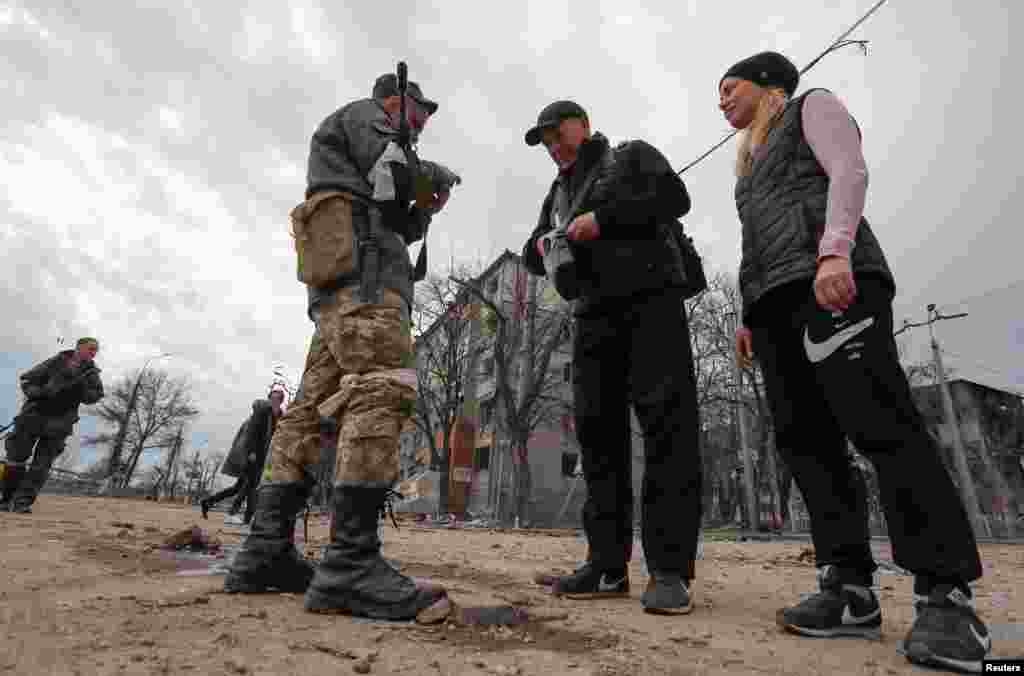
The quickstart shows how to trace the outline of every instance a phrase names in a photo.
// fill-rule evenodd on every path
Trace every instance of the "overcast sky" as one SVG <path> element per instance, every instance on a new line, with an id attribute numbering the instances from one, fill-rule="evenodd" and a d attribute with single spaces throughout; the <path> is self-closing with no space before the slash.
<path id="1" fill-rule="evenodd" d="M 717 81 L 730 64 L 759 50 L 779 50 L 802 67 L 870 8 L 875 0 L 616 2 L 551 0 L 501 3 L 449 0 L 377 3 L 257 2 L 91 3 L 0 3 L 0 83 L 4 103 L 0 139 L 0 313 L 0 415 L 14 416 L 17 375 L 55 351 L 57 336 L 96 335 L 103 344 L 98 362 L 108 385 L 163 351 L 175 354 L 158 364 L 193 380 L 202 417 L 193 426 L 195 447 L 225 450 L 254 397 L 264 395 L 276 363 L 298 378 L 311 332 L 303 287 L 296 281 L 287 214 L 302 199 L 309 137 L 321 120 L 349 100 L 368 96 L 374 79 L 405 59 L 411 76 L 441 107 L 421 138 L 420 156 L 445 163 L 465 178 L 429 233 L 431 263 L 488 261 L 506 248 L 519 251 L 555 170 L 542 149 L 525 147 L 522 136 L 542 106 L 557 98 L 573 98 L 589 110 L 594 127 L 615 141 L 643 137 L 680 168 L 729 131 L 717 106 Z M 923 320 L 926 302 L 971 316 L 936 326 L 951 365 L 1024 388 L 1021 249 L 1020 112 L 1024 106 L 1018 75 L 1024 49 L 1009 33 L 1024 17 L 1020 2 L 889 1 L 851 37 L 871 40 L 868 57 L 851 48 L 826 57 L 800 84 L 831 88 L 845 101 L 861 126 L 870 175 L 867 211 L 898 278 L 897 319 Z M 694 203 L 686 223 L 710 269 L 736 271 L 740 230 L 732 195 L 732 142 L 684 175 Z M 907 349 L 921 358 L 927 329 L 916 329 Z"/>

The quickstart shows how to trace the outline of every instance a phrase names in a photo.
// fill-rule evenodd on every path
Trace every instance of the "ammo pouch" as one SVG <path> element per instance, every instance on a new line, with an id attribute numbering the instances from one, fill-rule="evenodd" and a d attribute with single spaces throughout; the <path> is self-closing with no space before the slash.
<path id="1" fill-rule="evenodd" d="M 350 193 L 338 191 L 325 191 L 316 193 L 293 209 L 290 215 L 292 235 L 297 256 L 297 279 L 309 286 L 322 287 L 340 278 L 351 277 L 357 270 L 353 216 L 353 198 Z"/>

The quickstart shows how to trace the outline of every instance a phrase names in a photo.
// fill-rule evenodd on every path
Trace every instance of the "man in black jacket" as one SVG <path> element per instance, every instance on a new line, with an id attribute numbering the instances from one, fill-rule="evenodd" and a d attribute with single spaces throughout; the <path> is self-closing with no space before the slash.
<path id="1" fill-rule="evenodd" d="M 0 511 L 31 513 L 31 507 L 48 477 L 54 461 L 64 451 L 66 439 L 79 419 L 78 410 L 81 403 L 92 404 L 97 402 L 105 395 L 99 375 L 100 369 L 93 363 L 100 346 L 95 338 L 82 338 L 77 342 L 76 350 L 65 350 L 29 370 L 20 377 L 21 387 L 26 399 L 20 414 L 15 419 L 15 429 L 5 441 L 7 459 L 0 505 Z M 26 467 L 27 460 L 31 457 L 31 464 Z"/>
<path id="2" fill-rule="evenodd" d="M 542 207 L 538 225 L 523 249 L 524 265 L 535 275 L 545 275 L 541 237 L 556 228 L 564 228 L 576 265 L 575 281 L 580 295 L 573 299 L 577 326 L 573 349 L 574 417 L 588 493 L 582 516 L 590 550 L 588 560 L 574 573 L 555 580 L 554 593 L 576 599 L 629 594 L 628 565 L 633 543 L 633 501 L 629 404 L 633 406 L 643 430 L 645 461 L 643 485 L 642 540 L 651 578 L 641 599 L 646 612 L 680 614 L 692 610 L 689 588 L 693 579 L 701 512 L 701 464 L 698 446 L 698 418 L 692 354 L 683 299 L 685 280 L 679 246 L 672 230 L 691 207 L 687 190 L 664 156 L 647 142 L 636 140 L 611 148 L 603 134 L 591 132 L 588 114 L 573 101 L 559 101 L 546 107 L 525 137 L 528 146 L 543 144 L 559 170 Z"/>
<path id="3" fill-rule="evenodd" d="M 204 520 L 212 506 L 229 497 L 235 497 L 224 523 L 248 524 L 254 515 L 257 490 L 269 449 L 272 436 L 282 412 L 284 390 L 273 389 L 267 398 L 253 401 L 252 413 L 237 437 L 220 472 L 237 478 L 235 484 L 204 499 L 200 503 Z M 239 512 L 243 501 L 245 505 L 245 514 L 241 521 L 229 520 Z"/>

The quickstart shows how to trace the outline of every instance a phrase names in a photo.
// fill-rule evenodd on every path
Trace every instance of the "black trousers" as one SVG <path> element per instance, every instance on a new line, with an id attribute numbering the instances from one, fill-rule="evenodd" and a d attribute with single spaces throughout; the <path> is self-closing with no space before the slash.
<path id="1" fill-rule="evenodd" d="M 680 293 L 673 291 L 634 300 L 598 317 L 579 316 L 574 344 L 573 388 L 576 432 L 582 451 L 582 465 L 588 493 L 583 510 L 583 522 L 593 564 L 602 569 L 620 569 L 628 562 L 633 542 L 633 502 L 630 403 L 635 409 L 643 434 L 645 468 L 642 486 L 642 541 L 649 570 L 679 573 L 686 579 L 693 579 L 702 505 L 701 496 L 702 476 L 694 369 L 687 320 Z"/>
<path id="2" fill-rule="evenodd" d="M 13 432 L 5 441 L 8 467 L 3 487 L 3 499 L 12 501 L 14 507 L 28 507 L 33 504 L 48 478 L 54 462 L 65 449 L 66 435 L 54 436 L 48 424 L 48 419 L 42 416 L 22 414 L 18 418 Z M 25 466 L 28 458 L 32 457 L 31 465 Z"/>
<path id="3" fill-rule="evenodd" d="M 250 468 L 239 477 L 233 485 L 208 497 L 205 502 L 211 506 L 216 504 L 229 497 L 236 496 L 230 510 L 232 514 L 237 513 L 241 507 L 241 502 L 245 501 L 246 510 L 244 517 L 247 522 L 251 520 L 254 514 L 256 499 L 256 490 L 258 486 L 262 467 Z"/>
<path id="4" fill-rule="evenodd" d="M 911 397 L 910 387 L 900 364 L 893 334 L 892 288 L 879 277 L 857 278 L 858 298 L 849 311 L 837 316 L 817 306 L 809 280 L 780 287 L 759 301 L 750 320 L 754 350 L 764 372 L 767 394 L 775 425 L 777 447 L 791 471 L 810 512 L 813 541 L 818 565 L 834 564 L 869 576 L 876 568 L 870 549 L 866 489 L 862 476 L 850 466 L 846 455 L 847 439 L 872 462 L 877 471 L 882 503 L 896 563 L 921 578 L 969 581 L 980 578 L 982 570 L 975 538 L 958 492 L 940 458 L 939 451 Z"/>

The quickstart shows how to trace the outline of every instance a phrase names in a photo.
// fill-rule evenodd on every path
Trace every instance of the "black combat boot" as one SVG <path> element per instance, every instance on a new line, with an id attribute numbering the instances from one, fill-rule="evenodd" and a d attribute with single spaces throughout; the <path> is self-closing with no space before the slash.
<path id="1" fill-rule="evenodd" d="M 378 527 L 380 513 L 388 494 L 388 489 L 337 486 L 334 491 L 334 531 L 332 540 L 305 595 L 305 608 L 312 612 L 349 614 L 383 620 L 407 620 L 415 618 L 419 612 L 447 598 L 443 587 L 417 584 L 414 580 L 396 571 L 382 558 Z"/>
<path id="2" fill-rule="evenodd" d="M 275 484 L 264 484 L 258 489 L 255 515 L 248 535 L 233 562 L 224 583 L 224 591 L 230 593 L 259 593 L 275 590 L 286 593 L 301 593 L 306 590 L 314 573 L 313 565 L 300 556 L 296 550 L 293 542 L 296 517 L 305 505 L 308 489 L 304 483 Z"/>
<path id="3" fill-rule="evenodd" d="M 48 477 L 50 466 L 44 463 L 38 466 L 33 462 L 31 466 L 19 468 L 15 481 L 9 509 L 13 513 L 32 514 L 32 506 L 35 502 Z"/>

